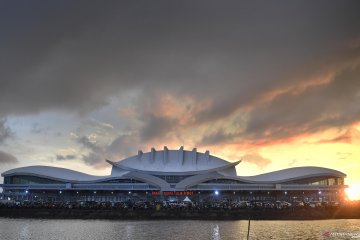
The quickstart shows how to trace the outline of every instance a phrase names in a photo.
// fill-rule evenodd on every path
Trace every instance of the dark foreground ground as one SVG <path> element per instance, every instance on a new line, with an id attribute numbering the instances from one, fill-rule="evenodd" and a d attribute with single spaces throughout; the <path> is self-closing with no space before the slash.
<path id="1" fill-rule="evenodd" d="M 260 220 L 309 220 L 332 219 L 360 219 L 360 207 L 340 207 L 335 209 L 334 208 L 328 209 L 323 208 L 315 209 L 284 209 L 280 210 L 276 209 L 201 209 L 162 209 L 158 210 L 152 209 L 82 209 L 30 208 L 0 208 L 0 217 L 15 218 L 31 218 L 54 219 L 125 219 L 129 220 L 172 219 L 190 219 L 213 220 L 243 220 L 247 219 Z"/>

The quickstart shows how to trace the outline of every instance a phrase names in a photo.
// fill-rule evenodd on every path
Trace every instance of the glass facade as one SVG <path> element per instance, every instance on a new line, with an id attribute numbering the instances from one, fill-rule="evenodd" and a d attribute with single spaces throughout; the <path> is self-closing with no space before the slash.
<path id="1" fill-rule="evenodd" d="M 213 180 L 209 180 L 207 181 L 202 183 L 215 183 L 230 184 L 238 184 L 245 183 L 237 180 L 229 179 L 211 179 Z"/>
<path id="2" fill-rule="evenodd" d="M 4 179 L 4 183 L 7 184 L 60 184 L 65 182 L 63 182 L 50 179 L 33 176 L 21 175 L 17 175 L 19 176 L 13 176 L 5 177 Z"/>
<path id="3" fill-rule="evenodd" d="M 319 181 L 313 182 L 312 181 L 311 185 L 325 185 L 329 186 L 336 185 L 344 185 L 344 179 L 342 178 L 326 178 L 328 179 L 323 179 Z"/>
<path id="4" fill-rule="evenodd" d="M 145 182 L 133 179 L 113 179 L 111 180 L 103 181 L 100 183 L 143 183 Z"/>
<path id="5" fill-rule="evenodd" d="M 318 185 L 324 185 L 328 186 L 339 185 L 344 185 L 344 178 L 328 177 L 323 177 L 321 178 L 317 177 L 315 178 L 308 178 L 297 180 L 284 182 L 281 184 L 299 184 Z"/>
<path id="6" fill-rule="evenodd" d="M 177 183 L 189 177 L 194 176 L 192 175 L 154 175 L 154 176 L 162 179 L 169 183 Z"/>

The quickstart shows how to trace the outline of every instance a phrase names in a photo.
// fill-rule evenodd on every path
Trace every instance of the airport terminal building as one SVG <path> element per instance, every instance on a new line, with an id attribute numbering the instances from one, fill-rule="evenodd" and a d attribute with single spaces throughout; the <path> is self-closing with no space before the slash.
<path id="1" fill-rule="evenodd" d="M 344 198 L 344 182 L 345 174 L 332 169 L 311 166 L 305 167 L 295 167 L 253 176 L 238 176 L 235 167 L 242 161 L 230 162 L 211 155 L 208 150 L 204 153 L 197 152 L 196 147 L 191 151 L 186 150 L 182 147 L 177 150 L 170 150 L 166 147 L 162 150 L 156 150 L 152 148 L 150 152 L 139 151 L 137 155 L 115 162 L 106 160 L 112 167 L 111 174 L 106 176 L 95 176 L 68 169 L 48 166 L 31 166 L 12 169 L 1 174 L 5 181 L 0 185 L 3 189 L 2 197 L 13 200 L 22 201 L 88 201 L 107 202 L 163 200 L 172 201 L 182 201 L 186 196 L 193 201 L 222 201 L 226 200 L 245 201 L 265 201 L 270 200 L 299 201 L 336 201 L 341 202 Z"/>

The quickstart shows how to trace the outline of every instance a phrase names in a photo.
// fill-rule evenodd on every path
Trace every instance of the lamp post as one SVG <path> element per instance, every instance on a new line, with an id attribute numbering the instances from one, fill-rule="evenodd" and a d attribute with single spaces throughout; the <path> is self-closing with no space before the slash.
<path id="1" fill-rule="evenodd" d="M 28 200 L 29 197 L 28 196 L 29 190 L 26 189 L 25 192 L 25 197 L 26 195 L 25 199 Z"/>
<path id="2" fill-rule="evenodd" d="M 217 198 L 218 194 L 219 196 L 219 191 L 217 190 L 215 190 L 214 193 L 216 200 Z"/>

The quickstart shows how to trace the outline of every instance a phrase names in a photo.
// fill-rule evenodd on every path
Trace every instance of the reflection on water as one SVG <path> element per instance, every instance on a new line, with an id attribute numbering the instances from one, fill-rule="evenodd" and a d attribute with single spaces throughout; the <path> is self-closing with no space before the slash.
<path id="1" fill-rule="evenodd" d="M 25 239 L 44 239 L 49 240 L 56 239 L 85 239 L 89 240 L 102 239 L 116 240 L 119 239 L 169 239 L 173 240 L 184 239 L 211 239 L 215 240 L 224 239 L 246 239 L 247 231 L 248 221 L 194 221 L 190 220 L 170 221 L 155 221 L 91 220 L 46 220 L 24 219 L 10 219 L 0 218 L 0 240 Z M 318 220 L 314 221 L 251 221 L 250 239 L 356 239 L 360 239 L 360 220 Z"/>
<path id="2" fill-rule="evenodd" d="M 215 240 L 219 240 L 220 238 L 219 228 L 218 224 L 215 224 L 214 228 L 213 229 L 213 235 L 212 239 Z"/>
<path id="3" fill-rule="evenodd" d="M 134 237 L 134 226 L 131 224 L 127 224 L 129 225 L 126 225 L 125 229 L 125 233 L 126 239 L 131 239 L 132 237 L 133 235 Z"/>
<path id="4" fill-rule="evenodd" d="M 20 233 L 19 231 L 20 237 L 20 239 L 26 239 L 27 236 L 29 236 L 29 231 L 28 222 L 26 222 L 26 224 L 25 222 L 21 228 L 20 229 Z"/>

